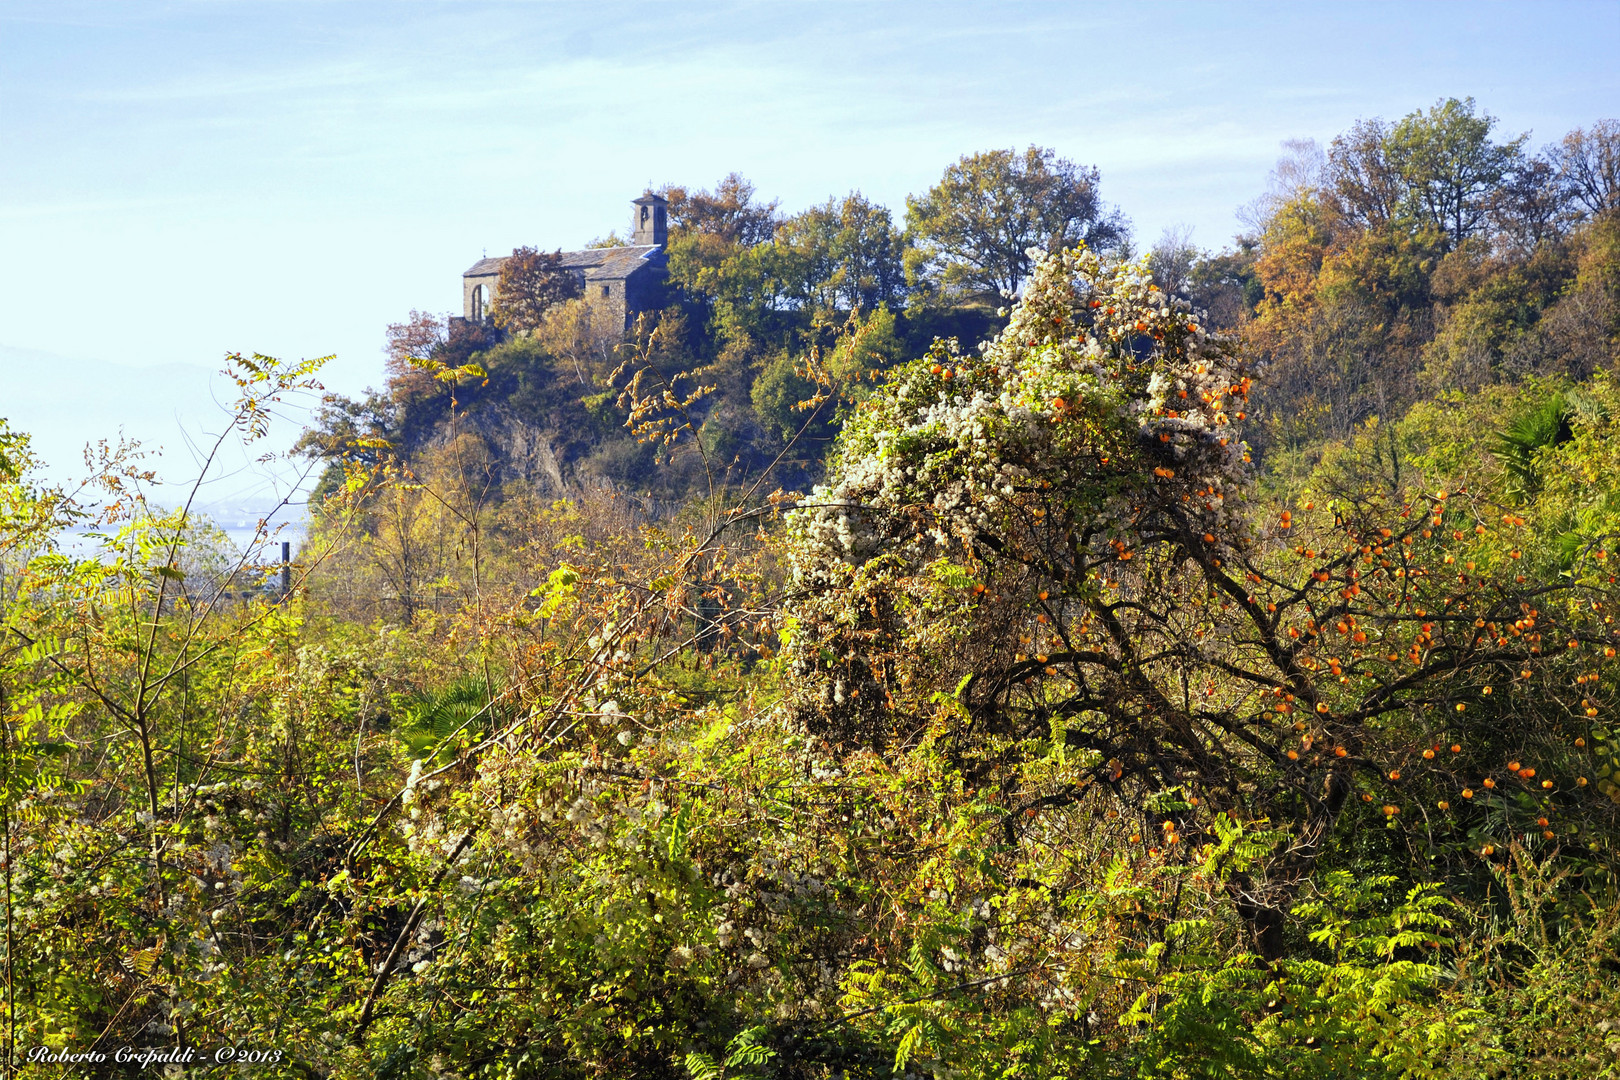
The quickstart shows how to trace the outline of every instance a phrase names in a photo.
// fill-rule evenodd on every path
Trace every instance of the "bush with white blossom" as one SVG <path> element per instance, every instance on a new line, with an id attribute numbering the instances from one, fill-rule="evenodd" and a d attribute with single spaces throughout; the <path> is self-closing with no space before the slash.
<path id="1" fill-rule="evenodd" d="M 1107 584 L 1146 541 L 1170 539 L 1197 557 L 1217 558 L 1221 546 L 1240 541 L 1244 529 L 1236 506 L 1250 456 L 1238 433 L 1250 387 L 1231 338 L 1211 331 L 1185 300 L 1164 295 L 1142 267 L 1106 261 L 1083 248 L 1050 255 L 1040 263 L 1002 333 L 973 354 L 942 341 L 925 357 L 897 369 L 879 392 L 855 408 L 840 437 L 829 481 L 791 515 L 793 569 L 799 591 L 797 668 L 820 690 L 823 711 L 862 714 L 891 703 L 895 683 L 910 684 L 918 658 L 891 654 L 881 646 L 904 636 L 925 652 L 953 651 L 951 612 L 984 591 L 989 566 L 1018 566 L 1020 581 L 1001 580 L 999 589 L 1080 597 Z"/>

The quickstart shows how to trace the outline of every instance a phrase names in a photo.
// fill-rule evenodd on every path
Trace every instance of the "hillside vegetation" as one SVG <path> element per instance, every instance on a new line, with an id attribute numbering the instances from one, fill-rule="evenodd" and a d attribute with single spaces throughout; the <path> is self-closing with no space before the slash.
<path id="1" fill-rule="evenodd" d="M 1447 100 L 1393 122 L 1362 121 L 1325 147 L 1291 143 L 1230 250 L 1202 252 L 1173 230 L 1141 254 L 1094 172 L 1038 148 L 965 156 L 897 219 L 857 193 L 787 216 L 734 174 L 709 191 L 670 187 L 669 305 L 622 334 L 561 287 L 539 254 L 496 304 L 500 324 L 458 328 L 418 312 L 388 331 L 387 386 L 360 401 L 330 396 L 299 450 L 323 473 L 292 572 L 235 551 L 195 515 L 151 506 L 138 459 L 113 446 L 83 488 L 38 482 L 27 436 L 0 426 L 0 818 L 5 1064 L 62 1076 L 29 1049 L 109 1055 L 97 1075 L 141 1073 L 110 1055 L 119 1045 L 266 1050 L 257 1076 L 808 1078 L 1609 1077 L 1620 1075 L 1620 631 L 1614 626 L 1620 511 L 1620 124 L 1604 120 L 1538 152 L 1470 102 Z M 229 438 L 260 439 L 278 402 L 315 391 L 319 363 L 232 356 L 240 398 Z"/>

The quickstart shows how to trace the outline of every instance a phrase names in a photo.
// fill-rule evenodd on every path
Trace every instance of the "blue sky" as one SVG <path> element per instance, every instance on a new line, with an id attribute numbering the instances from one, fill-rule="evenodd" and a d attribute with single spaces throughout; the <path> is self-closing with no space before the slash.
<path id="1" fill-rule="evenodd" d="M 629 200 L 650 183 L 705 184 L 738 169 L 790 211 L 857 188 L 897 211 L 963 152 L 1035 142 L 1102 171 L 1104 196 L 1122 207 L 1147 245 L 1169 224 L 1191 225 L 1196 243 L 1218 248 L 1240 228 L 1233 211 L 1259 193 L 1283 138 L 1331 138 L 1360 117 L 1396 117 L 1448 95 L 1473 96 L 1512 133 L 1530 131 L 1536 145 L 1620 111 L 1620 3 L 1240 4 L 781 3 L 692 5 L 521 3 L 0 3 L 0 375 L 0 413 L 64 446 L 116 418 L 147 438 L 209 406 L 204 374 L 230 349 L 296 356 L 337 354 L 327 382 L 350 394 L 380 380 L 382 328 L 414 307 L 442 311 L 459 305 L 459 272 L 479 257 L 523 243 L 569 247 L 626 225 Z M 111 391 L 107 366 L 160 366 L 161 403 Z"/>

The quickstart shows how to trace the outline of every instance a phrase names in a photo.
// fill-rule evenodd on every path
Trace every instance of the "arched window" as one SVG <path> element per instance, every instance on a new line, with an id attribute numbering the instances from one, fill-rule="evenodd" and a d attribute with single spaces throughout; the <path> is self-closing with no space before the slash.
<path id="1" fill-rule="evenodd" d="M 482 321 L 484 317 L 486 304 L 486 285 L 478 284 L 473 289 L 472 296 L 470 318 L 475 321 Z"/>

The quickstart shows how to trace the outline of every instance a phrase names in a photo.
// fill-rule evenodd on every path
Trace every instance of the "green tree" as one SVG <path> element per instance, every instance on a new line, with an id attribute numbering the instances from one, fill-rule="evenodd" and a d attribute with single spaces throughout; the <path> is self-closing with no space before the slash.
<path id="1" fill-rule="evenodd" d="M 857 190 L 841 200 L 833 199 L 785 220 L 777 232 L 777 241 L 796 262 L 794 292 L 803 303 L 829 311 L 847 312 L 858 308 L 869 312 L 881 304 L 895 304 L 903 299 L 905 290 L 904 237 L 893 225 L 889 210 L 865 198 Z"/>
<path id="2" fill-rule="evenodd" d="M 1405 211 L 1416 223 L 1437 229 L 1445 236 L 1447 248 L 1461 244 L 1486 224 L 1494 191 L 1519 163 L 1527 134 L 1500 144 L 1490 138 L 1497 119 L 1476 112 L 1473 99 L 1447 98 L 1425 112 L 1413 112 L 1394 125 L 1385 141 L 1385 152 L 1405 183 Z"/>
<path id="3" fill-rule="evenodd" d="M 1101 201 L 1098 170 L 1058 157 L 1052 149 L 1031 146 L 1022 152 L 1010 148 L 965 155 L 946 169 L 941 181 L 924 195 L 907 199 L 907 226 L 917 245 L 912 261 L 913 271 L 953 293 L 1015 294 L 1032 269 L 1031 248 L 1051 252 L 1082 242 L 1096 250 L 1116 250 L 1129 236 L 1124 216 Z"/>
<path id="4" fill-rule="evenodd" d="M 817 397 L 821 389 L 814 381 L 800 371 L 792 356 L 784 352 L 770 359 L 754 381 L 750 393 L 754 409 L 760 420 L 785 441 L 792 438 L 806 424 L 808 417 L 804 406 Z"/>
<path id="5" fill-rule="evenodd" d="M 689 300 L 700 306 L 720 344 L 741 339 L 745 343 L 761 337 L 776 336 L 774 313 L 790 306 L 791 263 L 772 242 L 779 219 L 776 202 L 762 203 L 756 199 L 754 186 L 739 174 L 731 172 L 710 191 L 667 185 L 658 192 L 669 201 L 670 238 L 668 248 L 669 279 Z"/>

